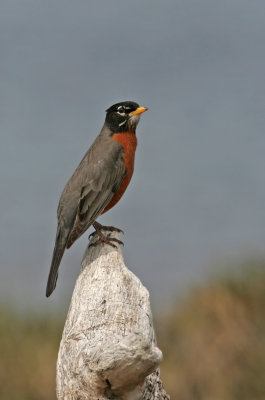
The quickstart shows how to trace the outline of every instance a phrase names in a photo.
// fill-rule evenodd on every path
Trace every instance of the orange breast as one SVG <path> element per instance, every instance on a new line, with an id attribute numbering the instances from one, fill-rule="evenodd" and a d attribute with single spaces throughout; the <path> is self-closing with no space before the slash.
<path id="1" fill-rule="evenodd" d="M 120 143 L 124 150 L 124 164 L 127 172 L 118 190 L 114 195 L 111 200 L 102 213 L 103 214 L 114 206 L 120 199 L 124 193 L 130 181 L 133 174 L 134 168 L 135 151 L 137 146 L 137 139 L 135 133 L 129 132 L 124 133 L 117 133 L 112 136 L 112 138 Z"/>

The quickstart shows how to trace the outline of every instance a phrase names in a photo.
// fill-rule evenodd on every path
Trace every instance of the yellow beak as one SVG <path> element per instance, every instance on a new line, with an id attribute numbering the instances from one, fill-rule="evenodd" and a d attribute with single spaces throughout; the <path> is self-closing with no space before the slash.
<path id="1" fill-rule="evenodd" d="M 138 115 L 139 115 L 148 110 L 148 108 L 144 107 L 139 107 L 134 111 L 132 111 L 129 115 L 129 116 Z"/>

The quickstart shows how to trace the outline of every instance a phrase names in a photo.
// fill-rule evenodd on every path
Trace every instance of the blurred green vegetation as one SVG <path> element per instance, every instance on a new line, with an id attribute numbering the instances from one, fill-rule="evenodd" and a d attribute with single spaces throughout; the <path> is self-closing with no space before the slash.
<path id="1" fill-rule="evenodd" d="M 55 379 L 56 359 L 61 335 L 63 327 L 63 323 L 62 319 L 49 318 L 43 315 L 33 315 L 29 316 L 21 315 L 17 315 L 14 311 L 0 306 L 0 400 L 51 400 L 56 399 L 55 392 Z"/>
<path id="2" fill-rule="evenodd" d="M 224 275 L 195 289 L 161 320 L 161 317 L 157 324 L 159 346 L 163 350 L 164 360 L 161 367 L 161 371 L 164 385 L 173 400 L 265 400 L 265 262 L 254 262 L 249 261 L 236 268 L 231 267 L 230 272 L 228 266 Z"/>
<path id="3" fill-rule="evenodd" d="M 157 316 L 155 326 L 158 338 L 158 343 L 164 354 L 164 360 L 161 366 L 163 383 L 172 400 L 265 400 L 265 263 L 248 262 L 218 278 L 213 279 L 192 290 L 170 310 L 165 310 Z M 55 400 L 55 374 L 57 354 L 63 327 L 63 319 L 36 314 L 29 316 L 18 314 L 3 305 L 0 309 L 0 400 Z"/>

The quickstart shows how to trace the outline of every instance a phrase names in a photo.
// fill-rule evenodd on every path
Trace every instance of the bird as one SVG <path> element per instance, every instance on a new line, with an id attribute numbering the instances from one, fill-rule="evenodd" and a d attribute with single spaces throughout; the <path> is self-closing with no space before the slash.
<path id="1" fill-rule="evenodd" d="M 113 105 L 106 110 L 106 116 L 102 129 L 91 146 L 86 153 L 73 174 L 66 184 L 62 192 L 57 209 L 57 220 L 58 220 L 55 243 L 46 289 L 46 296 L 49 297 L 55 289 L 58 276 L 58 270 L 65 250 L 69 248 L 92 224 L 98 237 L 98 241 L 117 247 L 114 242 L 123 243 L 114 238 L 108 239 L 101 230 L 122 231 L 117 228 L 104 226 L 98 223 L 96 219 L 114 206 L 122 197 L 133 175 L 135 154 L 137 144 L 136 129 L 142 113 L 149 109 L 141 106 L 137 103 L 132 101 L 123 101 Z"/>

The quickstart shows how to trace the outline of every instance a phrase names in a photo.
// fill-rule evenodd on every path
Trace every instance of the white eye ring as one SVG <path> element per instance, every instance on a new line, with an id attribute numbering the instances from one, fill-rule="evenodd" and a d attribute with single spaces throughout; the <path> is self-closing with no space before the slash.
<path id="1" fill-rule="evenodd" d="M 122 116 L 125 116 L 125 111 L 119 112 L 121 111 L 117 111 L 118 114 Z"/>

